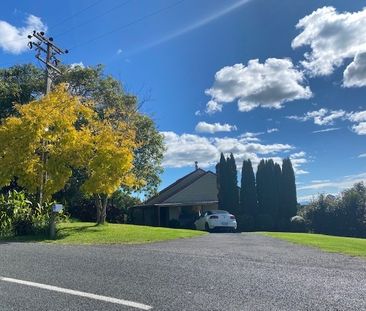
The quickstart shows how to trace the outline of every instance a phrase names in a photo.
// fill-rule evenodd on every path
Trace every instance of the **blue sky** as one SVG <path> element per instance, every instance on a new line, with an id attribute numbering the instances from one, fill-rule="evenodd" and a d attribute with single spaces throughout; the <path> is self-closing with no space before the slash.
<path id="1" fill-rule="evenodd" d="M 336 193 L 355 182 L 366 179 L 366 108 L 364 100 L 366 93 L 366 18 L 365 1 L 259 0 L 246 1 L 242 0 L 157 0 L 125 1 L 121 0 L 77 1 L 66 0 L 56 6 L 52 1 L 2 1 L 0 5 L 0 66 L 7 67 L 17 63 L 34 62 L 34 55 L 26 49 L 24 35 L 34 28 L 43 29 L 62 47 L 70 49 L 70 53 L 62 58 L 65 63 L 81 63 L 86 66 L 102 63 L 106 65 L 106 72 L 121 80 L 126 90 L 148 99 L 141 109 L 154 118 L 160 130 L 165 135 L 167 147 L 162 188 L 193 169 L 195 159 L 203 169 L 213 169 L 220 152 L 233 152 L 237 159 L 239 168 L 243 159 L 250 157 L 255 164 L 262 158 L 273 158 L 279 161 L 283 157 L 291 157 L 296 169 L 299 201 L 306 201 L 314 194 L 321 192 Z"/>

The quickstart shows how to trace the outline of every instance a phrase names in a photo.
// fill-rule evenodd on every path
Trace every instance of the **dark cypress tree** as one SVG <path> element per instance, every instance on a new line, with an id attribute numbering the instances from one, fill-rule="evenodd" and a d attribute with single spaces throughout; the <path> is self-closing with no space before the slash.
<path id="1" fill-rule="evenodd" d="M 287 159 L 283 159 L 282 166 L 281 190 L 280 211 L 280 215 L 284 222 L 288 223 L 292 216 L 296 215 L 297 211 L 297 199 L 296 188 L 295 175 L 291 161 L 288 157 Z"/>
<path id="2" fill-rule="evenodd" d="M 232 153 L 231 152 L 230 156 L 227 161 L 228 177 L 228 187 L 229 185 L 228 194 L 229 203 L 228 207 L 228 211 L 236 215 L 239 211 L 239 191 L 237 183 L 238 182 L 237 177 L 237 168 L 236 164 L 235 159 Z"/>
<path id="3" fill-rule="evenodd" d="M 250 159 L 243 161 L 242 172 L 241 177 L 240 200 L 240 209 L 242 214 L 250 216 L 254 218 L 257 212 L 257 196 L 254 173 L 251 161 Z"/>
<path id="4" fill-rule="evenodd" d="M 274 165 L 274 180 L 273 185 L 274 189 L 273 206 L 273 210 L 274 224 L 276 229 L 280 229 L 280 217 L 281 219 L 280 212 L 281 192 L 282 177 L 282 173 L 280 165 L 276 162 Z"/>
<path id="5" fill-rule="evenodd" d="M 264 205 L 265 190 L 266 192 L 265 185 L 265 161 L 262 159 L 259 164 L 257 169 L 256 178 L 257 199 L 258 201 L 258 214 L 263 214 L 265 211 Z"/>
<path id="6" fill-rule="evenodd" d="M 227 206 L 227 194 L 228 190 L 227 177 L 227 163 L 223 153 L 221 153 L 220 160 L 218 164 L 216 166 L 217 182 L 218 192 L 218 201 L 219 209 L 223 209 L 225 210 Z"/>

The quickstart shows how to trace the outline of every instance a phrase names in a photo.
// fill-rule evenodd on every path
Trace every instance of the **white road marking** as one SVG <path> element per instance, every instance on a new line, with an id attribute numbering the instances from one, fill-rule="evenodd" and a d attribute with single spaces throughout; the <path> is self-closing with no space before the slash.
<path id="1" fill-rule="evenodd" d="M 147 305 L 131 301 L 105 296 L 95 294 L 79 291 L 54 286 L 38 283 L 32 282 L 16 279 L 4 277 L 0 277 L 0 281 L 8 282 L 13 283 L 29 286 L 35 287 L 47 290 L 68 294 L 77 296 L 84 297 L 91 299 L 103 301 L 116 304 L 127 306 L 143 310 L 151 310 L 152 306 Z"/>

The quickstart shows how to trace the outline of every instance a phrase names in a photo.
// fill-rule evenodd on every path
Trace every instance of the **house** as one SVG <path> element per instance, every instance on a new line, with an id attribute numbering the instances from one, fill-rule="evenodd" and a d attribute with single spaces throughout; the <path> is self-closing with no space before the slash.
<path id="1" fill-rule="evenodd" d="M 155 196 L 146 201 L 143 205 L 134 206 L 131 211 L 133 223 L 137 224 L 155 226 L 172 226 L 173 222 L 179 221 L 180 226 L 190 228 L 201 212 L 209 210 L 218 209 L 218 195 L 216 175 L 215 173 L 201 169 L 197 167 L 194 171 L 183 177 L 161 191 Z"/>

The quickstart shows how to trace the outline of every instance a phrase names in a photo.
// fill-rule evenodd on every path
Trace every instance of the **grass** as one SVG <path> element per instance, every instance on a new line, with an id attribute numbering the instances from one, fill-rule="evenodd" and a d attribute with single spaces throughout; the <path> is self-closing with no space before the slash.
<path id="1" fill-rule="evenodd" d="M 297 244 L 308 246 L 315 247 L 327 252 L 346 254 L 348 255 L 366 257 L 366 239 L 358 238 L 344 237 L 325 235 L 320 234 L 298 233 L 267 232 L 262 234 L 264 235 L 288 241 Z"/>
<path id="2" fill-rule="evenodd" d="M 57 236 L 56 240 L 50 240 L 44 237 L 24 236 L 3 239 L 2 241 L 31 242 L 37 242 L 41 241 L 46 242 L 62 244 L 135 244 L 146 243 L 169 240 L 194 237 L 203 235 L 206 232 L 191 230 L 141 226 L 122 224 L 107 224 L 98 226 L 94 223 L 80 222 L 71 222 L 58 224 L 57 231 Z"/>

